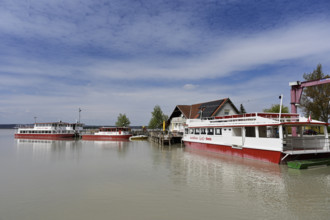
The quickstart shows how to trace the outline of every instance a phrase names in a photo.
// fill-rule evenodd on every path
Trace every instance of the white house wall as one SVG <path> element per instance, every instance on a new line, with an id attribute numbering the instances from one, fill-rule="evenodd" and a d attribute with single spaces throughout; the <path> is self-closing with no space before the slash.
<path id="1" fill-rule="evenodd" d="M 225 111 L 228 110 L 229 110 L 229 115 L 233 115 L 238 113 L 236 111 L 231 104 L 228 103 L 227 102 L 215 116 L 223 116 L 225 115 Z"/>

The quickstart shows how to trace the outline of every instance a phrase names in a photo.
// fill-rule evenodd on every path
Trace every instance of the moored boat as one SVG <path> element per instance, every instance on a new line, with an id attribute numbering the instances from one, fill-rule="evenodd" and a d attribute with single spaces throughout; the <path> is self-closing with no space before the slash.
<path id="1" fill-rule="evenodd" d="M 240 157 L 260 160 L 275 163 L 283 163 L 290 160 L 318 158 L 323 158 L 330 157 L 329 136 L 327 130 L 328 123 L 326 123 L 301 117 L 297 114 L 256 113 L 226 116 L 207 119 L 187 119 L 184 135 L 182 139 L 186 147 L 205 151 L 222 153 Z M 304 134 L 304 129 L 308 127 L 324 131 L 317 135 L 308 135 Z"/>
<path id="2" fill-rule="evenodd" d="M 59 122 L 39 123 L 35 123 L 32 127 L 31 125 L 23 126 L 18 127 L 16 131 L 15 132 L 15 138 L 22 139 L 51 139 L 55 140 L 58 139 L 62 139 L 73 138 L 79 136 L 79 132 L 83 129 L 83 124 L 77 123 L 69 123 L 63 122 Z"/>
<path id="3" fill-rule="evenodd" d="M 132 136 L 128 139 L 131 140 L 133 141 L 134 140 L 147 140 L 148 138 L 148 136 L 144 135 L 135 135 L 137 136 Z"/>
<path id="4" fill-rule="evenodd" d="M 127 140 L 132 136 L 130 128 L 124 127 L 100 127 L 98 131 L 92 134 L 83 134 L 82 136 L 82 140 Z"/>

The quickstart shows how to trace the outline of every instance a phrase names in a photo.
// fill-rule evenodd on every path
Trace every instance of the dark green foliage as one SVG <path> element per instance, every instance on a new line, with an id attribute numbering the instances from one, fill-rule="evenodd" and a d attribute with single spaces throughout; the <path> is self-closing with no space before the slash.
<path id="1" fill-rule="evenodd" d="M 328 122 L 330 113 L 330 84 L 325 84 L 309 87 L 304 88 L 301 100 L 301 107 L 307 118 L 311 112 L 311 118 L 322 121 Z M 303 77 L 306 81 L 323 79 L 324 78 L 329 78 L 330 76 L 323 73 L 321 64 L 318 64 L 316 69 L 310 73 L 304 73 Z"/>
<path id="2" fill-rule="evenodd" d="M 279 113 L 280 111 L 280 104 L 276 104 L 272 105 L 269 109 L 263 109 L 263 112 L 275 113 Z M 282 105 L 282 109 L 281 113 L 289 113 L 289 108 L 285 106 Z"/>
<path id="3" fill-rule="evenodd" d="M 120 113 L 117 119 L 116 126 L 119 127 L 128 127 L 130 124 L 130 120 L 127 118 L 125 114 L 122 114 Z"/>
<path id="4" fill-rule="evenodd" d="M 241 114 L 245 114 L 246 112 L 245 108 L 244 108 L 243 104 L 240 104 L 240 109 L 239 113 Z"/>
<path id="5" fill-rule="evenodd" d="M 150 129 L 158 129 L 162 128 L 163 124 L 163 121 L 167 121 L 168 120 L 168 116 L 163 114 L 163 113 L 159 105 L 156 105 L 154 108 L 153 112 L 150 114 L 152 114 L 152 118 L 150 120 L 148 127 Z"/>

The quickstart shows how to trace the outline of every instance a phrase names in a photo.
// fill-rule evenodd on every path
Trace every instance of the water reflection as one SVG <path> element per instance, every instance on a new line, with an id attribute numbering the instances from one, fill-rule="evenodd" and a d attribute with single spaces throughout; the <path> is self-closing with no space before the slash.
<path id="1" fill-rule="evenodd" d="M 32 153 L 34 157 L 43 158 L 50 156 L 54 159 L 54 157 L 59 158 L 67 156 L 68 151 L 72 154 L 73 153 L 78 159 L 82 149 L 82 143 L 78 141 L 74 140 L 56 140 L 36 139 L 15 139 L 16 141 L 17 151 L 19 154 L 28 153 Z"/>
<path id="2" fill-rule="evenodd" d="M 172 152 L 170 157 L 166 157 L 171 166 L 174 171 L 173 175 L 174 179 L 178 174 L 185 177 L 186 184 L 190 186 L 199 188 L 203 190 L 213 189 L 216 184 L 220 187 L 230 186 L 230 188 L 236 187 L 235 191 L 240 189 L 238 188 L 247 188 L 246 186 L 262 185 L 262 184 L 274 186 L 280 190 L 285 188 L 282 176 L 282 167 L 276 164 L 266 163 L 258 161 L 235 157 L 228 157 L 227 155 L 215 154 L 210 154 L 200 151 L 196 151 L 185 148 L 180 151 L 181 147 L 174 150 L 178 153 L 178 152 L 182 151 L 181 155 L 177 155 L 178 158 L 173 158 L 177 154 Z M 250 188 L 247 190 L 254 190 Z"/>
<path id="3" fill-rule="evenodd" d="M 107 141 L 93 141 L 87 140 L 89 141 L 82 141 L 83 144 L 96 147 L 97 148 L 108 151 L 117 151 L 119 156 L 122 157 L 123 157 L 128 153 L 129 145 L 130 140 L 125 140 Z"/>
<path id="4" fill-rule="evenodd" d="M 330 196 L 330 167 L 325 167 L 306 170 L 296 170 L 290 169 L 285 165 L 272 164 L 259 161 L 219 154 L 211 154 L 200 151 L 195 151 L 188 148 L 182 149 L 178 147 L 164 148 L 154 147 L 154 150 L 160 150 L 160 154 L 154 158 L 155 165 L 162 167 L 166 166 L 169 170 L 169 177 L 175 185 L 179 185 L 188 189 L 192 189 L 196 193 L 200 192 L 217 197 L 223 201 L 224 205 L 229 204 L 238 206 L 243 205 L 247 207 L 246 211 L 258 208 L 259 215 L 264 216 L 271 215 L 270 219 L 276 216 L 276 218 L 284 218 L 301 216 L 324 217 L 330 214 L 329 206 Z M 282 213 L 277 213 L 279 209 Z M 255 215 L 251 212 L 251 216 Z"/>
<path id="5" fill-rule="evenodd" d="M 62 219 L 69 215 L 74 216 L 70 219 L 88 219 L 93 218 L 106 219 L 110 216 L 115 219 L 216 219 L 220 217 L 226 219 L 327 219 L 330 213 L 330 167 L 307 170 L 292 170 L 285 166 L 223 155 L 190 150 L 179 145 L 163 146 L 147 142 L 99 141 L 77 141 L 27 140 L 21 139 L 13 146 L 12 135 L 6 138 L 12 142 L 2 140 L 1 154 L 3 162 L 0 181 L 0 219 L 22 219 L 25 215 L 29 219 Z M 122 209 L 130 210 L 130 212 L 117 211 Z"/>

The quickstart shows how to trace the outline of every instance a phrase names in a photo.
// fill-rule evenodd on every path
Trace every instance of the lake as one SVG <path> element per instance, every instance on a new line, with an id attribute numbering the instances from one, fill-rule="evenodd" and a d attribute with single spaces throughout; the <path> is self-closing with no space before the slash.
<path id="1" fill-rule="evenodd" d="M 102 219 L 152 220 L 187 219 L 191 220 L 236 219 L 330 219 L 330 167 L 321 167 L 305 170 L 290 169 L 285 165 L 272 164 L 224 155 L 214 155 L 198 151 L 192 151 L 179 145 L 161 147 L 156 144 L 145 141 L 119 142 L 101 141 L 68 141 L 22 140 L 14 139 L 14 130 L 0 130 L 0 220 L 32 220 L 75 219 L 79 220 Z"/>

